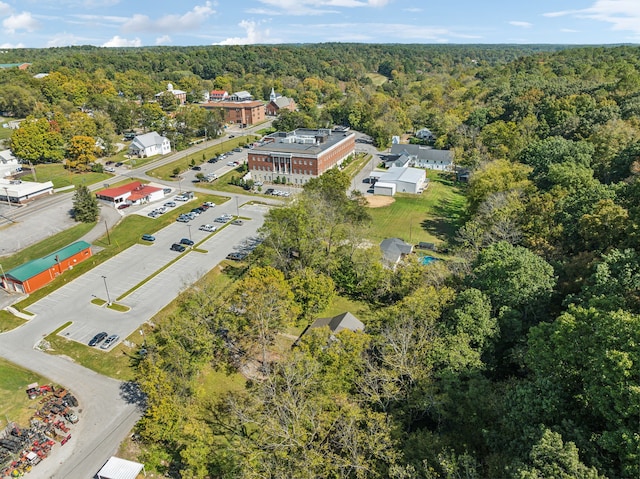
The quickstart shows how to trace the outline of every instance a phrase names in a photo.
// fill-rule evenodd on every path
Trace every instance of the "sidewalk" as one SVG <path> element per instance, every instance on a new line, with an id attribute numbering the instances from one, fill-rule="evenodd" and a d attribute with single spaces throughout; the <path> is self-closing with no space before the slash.
<path id="1" fill-rule="evenodd" d="M 97 223 L 93 229 L 79 239 L 92 244 L 100 238 L 107 234 L 107 227 L 110 232 L 122 219 L 123 216 L 117 209 L 100 203 L 100 215 Z"/>

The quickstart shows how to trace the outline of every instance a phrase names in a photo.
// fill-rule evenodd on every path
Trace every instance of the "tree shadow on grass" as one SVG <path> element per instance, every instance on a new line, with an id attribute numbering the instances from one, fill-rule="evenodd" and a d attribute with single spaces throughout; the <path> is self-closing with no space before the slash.
<path id="1" fill-rule="evenodd" d="M 464 202 L 460 201 L 455 201 L 448 199 L 443 199 L 436 204 L 430 212 L 430 216 L 421 222 L 421 227 L 426 231 L 442 241 L 451 243 L 457 231 L 464 223 L 467 220 Z"/>

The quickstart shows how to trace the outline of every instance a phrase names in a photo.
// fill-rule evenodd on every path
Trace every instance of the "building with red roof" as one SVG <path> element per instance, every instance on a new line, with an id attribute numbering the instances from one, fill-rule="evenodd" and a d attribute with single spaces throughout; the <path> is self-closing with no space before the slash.
<path id="1" fill-rule="evenodd" d="M 117 207 L 123 204 L 136 205 L 150 202 L 160 200 L 164 197 L 164 192 L 162 188 L 152 186 L 143 184 L 139 181 L 135 181 L 118 187 L 105 189 L 97 192 L 96 197 L 101 200 L 111 204 L 112 206 Z"/>

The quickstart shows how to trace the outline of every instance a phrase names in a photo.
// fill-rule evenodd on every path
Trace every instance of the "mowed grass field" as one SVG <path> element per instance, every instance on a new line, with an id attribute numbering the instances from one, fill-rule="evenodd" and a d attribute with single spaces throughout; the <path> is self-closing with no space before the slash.
<path id="1" fill-rule="evenodd" d="M 457 230 L 462 224 L 466 201 L 459 186 L 455 184 L 445 176 L 435 172 L 427 172 L 430 183 L 427 189 L 420 195 L 405 194 L 399 193 L 394 197 L 395 201 L 390 205 L 378 208 L 370 208 L 369 212 L 373 220 L 369 235 L 371 240 L 378 243 L 386 238 L 397 237 L 413 244 L 423 241 L 441 244 L 450 241 Z"/>
<path id="2" fill-rule="evenodd" d="M 75 173 L 70 170 L 64 168 L 63 164 L 57 163 L 43 164 L 34 165 L 35 171 L 35 175 L 31 174 L 21 177 L 26 181 L 36 181 L 41 182 L 52 181 L 54 189 L 70 186 L 74 186 L 83 185 L 87 186 L 110 179 L 113 175 L 106 173 L 96 173 L 92 172 L 82 173 Z"/>
<path id="3" fill-rule="evenodd" d="M 29 419 L 35 411 L 35 405 L 37 401 L 31 401 L 26 394 L 26 386 L 31 383 L 48 384 L 46 379 L 30 371 L 15 365 L 0 358 L 0 429 L 4 428 L 8 421 L 14 421 L 24 426 L 29 424 Z"/>

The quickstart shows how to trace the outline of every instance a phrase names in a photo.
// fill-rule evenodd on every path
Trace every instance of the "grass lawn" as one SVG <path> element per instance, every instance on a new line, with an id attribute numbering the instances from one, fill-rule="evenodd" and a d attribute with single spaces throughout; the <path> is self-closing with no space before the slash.
<path id="1" fill-rule="evenodd" d="M 36 181 L 41 182 L 52 181 L 54 189 L 60 188 L 72 185 L 74 186 L 83 185 L 87 186 L 110 179 L 113 175 L 106 173 L 96 173 L 92 172 L 80 173 L 75 173 L 67 169 L 60 163 L 53 163 L 49 164 L 44 164 L 34 165 L 35 171 L 35 175 L 26 175 L 22 178 L 27 181 Z"/>
<path id="2" fill-rule="evenodd" d="M 16 422 L 22 426 L 28 426 L 30 418 L 35 411 L 37 400 L 29 400 L 26 394 L 26 385 L 36 382 L 42 385 L 48 383 L 47 379 L 28 370 L 15 365 L 0 358 L 0 429 L 3 429 L 7 425 L 7 420 Z"/>
<path id="3" fill-rule="evenodd" d="M 449 241 L 462 223 L 466 200 L 459 187 L 454 184 L 445 176 L 428 170 L 430 183 L 427 189 L 420 195 L 405 194 L 399 193 L 395 195 L 395 200 L 391 205 L 380 208 L 370 208 L 369 212 L 373 220 L 372 227 L 368 236 L 376 244 L 386 238 L 397 237 L 414 244 L 421 241 L 427 242 L 442 243 Z"/>
<path id="4" fill-rule="evenodd" d="M 4 128 L 3 129 L 2 124 L 7 123 L 11 120 L 3 117 L 0 117 L 0 140 L 5 140 L 10 138 L 12 134 L 13 130 L 9 128 Z"/>
<path id="5" fill-rule="evenodd" d="M 0 332 L 3 332 L 12 330 L 26 322 L 26 320 L 17 317 L 5 310 L 0 310 Z"/>
<path id="6" fill-rule="evenodd" d="M 80 223 L 70 228 L 21 250 L 13 255 L 2 258 L 2 268 L 6 271 L 32 260 L 45 256 L 66 246 L 76 241 L 82 237 L 94 227 L 96 223 Z"/>
<path id="7" fill-rule="evenodd" d="M 259 138 L 251 135 L 231 139 L 198 151 L 168 164 L 157 167 L 146 172 L 147 175 L 164 180 L 174 180 L 174 170 L 178 169 L 180 173 L 187 171 L 193 165 L 199 165 L 205 162 L 210 158 L 252 141 Z"/>
<path id="8" fill-rule="evenodd" d="M 387 82 L 388 78 L 385 76 L 378 73 L 367 73 L 366 76 L 371 79 L 374 85 L 376 86 L 380 86 Z"/>

